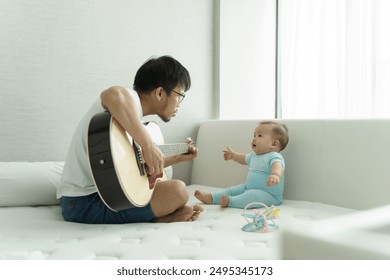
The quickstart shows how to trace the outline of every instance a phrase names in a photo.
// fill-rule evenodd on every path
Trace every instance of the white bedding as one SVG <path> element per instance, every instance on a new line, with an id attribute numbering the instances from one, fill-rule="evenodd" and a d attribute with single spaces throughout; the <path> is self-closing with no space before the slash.
<path id="1" fill-rule="evenodd" d="M 61 163 L 0 163 L 0 259 L 187 259 L 261 259 L 338 258 L 340 248 L 353 248 L 360 250 L 359 240 L 372 240 L 370 230 L 354 229 L 349 232 L 343 224 L 334 235 L 325 229 L 334 227 L 330 218 L 340 217 L 347 225 L 351 216 L 346 214 L 362 214 L 370 208 L 384 206 L 390 203 L 388 186 L 382 182 L 390 181 L 387 158 L 382 156 L 389 152 L 389 146 L 377 145 L 370 148 L 370 153 L 361 153 L 374 135 L 384 143 L 390 141 L 390 122 L 386 120 L 341 121 L 311 120 L 286 120 L 292 138 L 284 154 L 286 165 L 285 202 L 281 205 L 280 217 L 277 221 L 280 229 L 272 233 L 248 233 L 240 229 L 248 222 L 241 216 L 243 209 L 222 209 L 218 206 L 207 206 L 197 222 L 185 223 L 159 224 L 147 223 L 120 225 L 89 225 L 64 222 L 55 196 L 57 183 L 60 175 Z M 226 187 L 245 181 L 247 167 L 222 160 L 221 151 L 228 145 L 245 152 L 257 121 L 248 121 L 210 121 L 201 124 L 196 140 L 200 153 L 193 163 L 191 168 L 190 203 L 199 203 L 192 195 L 197 185 L 205 190 L 213 189 L 205 186 Z M 389 241 L 387 236 L 382 239 L 375 237 L 376 246 L 385 248 Z M 363 239 L 348 239 L 353 231 L 355 237 L 357 231 L 367 233 Z M 360 258 L 375 256 L 364 254 Z M 329 240 L 336 244 L 331 248 Z M 381 174 L 375 177 L 368 174 Z M 231 137 L 239 134 L 243 137 Z M 343 254 L 347 259 L 351 255 Z"/>
<path id="2" fill-rule="evenodd" d="M 351 209 L 311 202 L 286 200 L 281 206 L 280 217 L 277 221 L 280 229 L 272 233 L 250 233 L 242 231 L 241 227 L 248 222 L 240 215 L 244 211 L 240 209 L 223 209 L 215 205 L 205 205 L 205 209 L 198 221 L 185 223 L 160 224 L 148 223 L 117 225 L 91 225 L 71 223 L 62 220 L 60 205 L 46 206 L 0 207 L 0 259 L 59 259 L 63 260 L 74 259 L 186 259 L 279 259 L 281 254 L 280 249 L 280 233 L 283 229 L 293 227 L 304 231 L 306 226 L 313 220 L 322 220 L 342 214 L 348 214 L 356 211 Z M 192 195 L 197 186 L 192 185 L 187 188 L 191 195 L 190 203 L 199 203 Z M 214 188 L 202 186 L 202 190 L 210 190 Z"/>

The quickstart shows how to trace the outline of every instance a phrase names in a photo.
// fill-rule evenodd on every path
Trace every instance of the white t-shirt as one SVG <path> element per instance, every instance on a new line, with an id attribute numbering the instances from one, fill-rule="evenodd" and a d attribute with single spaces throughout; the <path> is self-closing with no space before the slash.
<path id="1" fill-rule="evenodd" d="M 93 193 L 97 191 L 91 172 L 89 162 L 87 144 L 88 132 L 88 128 L 91 118 L 96 114 L 104 111 L 100 97 L 94 102 L 94 103 L 82 119 L 77 127 L 72 139 L 63 170 L 60 184 L 57 190 L 57 198 L 64 196 L 68 196 L 72 197 L 77 196 L 85 196 Z M 137 113 L 142 121 L 143 114 L 141 104 L 138 95 L 135 91 L 131 91 L 127 89 L 134 100 L 137 108 Z"/>

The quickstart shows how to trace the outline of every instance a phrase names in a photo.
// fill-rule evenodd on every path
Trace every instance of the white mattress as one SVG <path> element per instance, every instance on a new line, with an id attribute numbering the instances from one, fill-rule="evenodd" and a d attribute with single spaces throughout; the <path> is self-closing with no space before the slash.
<path id="1" fill-rule="evenodd" d="M 287 227 L 292 227 L 303 230 L 313 221 L 322 220 L 339 215 L 351 213 L 357 211 L 350 209 L 310 202 L 286 200 L 281 206 L 280 217 L 277 221 L 280 229 L 272 233 L 251 233 L 242 231 L 241 227 L 248 222 L 240 215 L 244 211 L 240 209 L 223 209 L 215 205 L 205 205 L 205 209 L 198 221 L 192 222 L 164 224 L 146 223 L 117 225 L 90 225 L 64 222 L 61 215 L 60 206 L 20 207 L 0 207 L 0 259 L 59 259 L 63 260 L 80 259 L 179 259 L 279 259 L 281 255 L 280 245 L 280 232 Z M 199 203 L 192 195 L 195 189 L 194 185 L 187 187 L 191 195 L 190 203 Z M 202 190 L 210 190 L 214 188 L 202 186 Z"/>

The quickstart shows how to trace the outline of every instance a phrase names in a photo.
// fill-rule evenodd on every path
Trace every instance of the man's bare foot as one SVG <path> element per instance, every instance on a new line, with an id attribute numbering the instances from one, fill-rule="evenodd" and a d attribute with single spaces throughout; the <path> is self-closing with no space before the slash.
<path id="1" fill-rule="evenodd" d="M 199 190 L 196 190 L 194 194 L 196 198 L 200 200 L 202 202 L 206 204 L 212 204 L 212 197 L 211 193 L 207 192 L 203 192 Z"/>
<path id="2" fill-rule="evenodd" d="M 185 206 L 168 215 L 159 218 L 155 218 L 152 222 L 161 223 L 180 222 L 184 222 L 193 221 L 197 220 L 200 214 L 204 209 L 201 206 L 197 205 L 192 206 L 188 205 L 185 205 Z"/>
<path id="3" fill-rule="evenodd" d="M 223 209 L 224 208 L 228 207 L 229 201 L 229 200 L 228 196 L 221 196 L 220 201 L 220 205 Z"/>

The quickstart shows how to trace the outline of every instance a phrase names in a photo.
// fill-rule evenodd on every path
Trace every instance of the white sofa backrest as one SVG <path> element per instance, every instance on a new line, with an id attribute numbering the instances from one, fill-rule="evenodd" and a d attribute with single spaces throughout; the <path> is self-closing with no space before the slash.
<path id="1" fill-rule="evenodd" d="M 285 184 L 284 199 L 314 201 L 357 209 L 365 209 L 390 204 L 390 165 L 388 161 L 390 154 L 390 120 L 283 120 L 289 128 L 290 141 L 287 147 L 282 153 L 286 161 Z M 254 129 L 259 121 L 255 120 L 213 120 L 201 124 L 196 141 L 200 153 L 193 163 L 191 183 L 219 187 L 225 187 L 244 182 L 247 172 L 247 166 L 230 161 L 223 161 L 222 151 L 228 144 L 234 151 L 247 153 L 251 151 L 250 145 Z"/>

